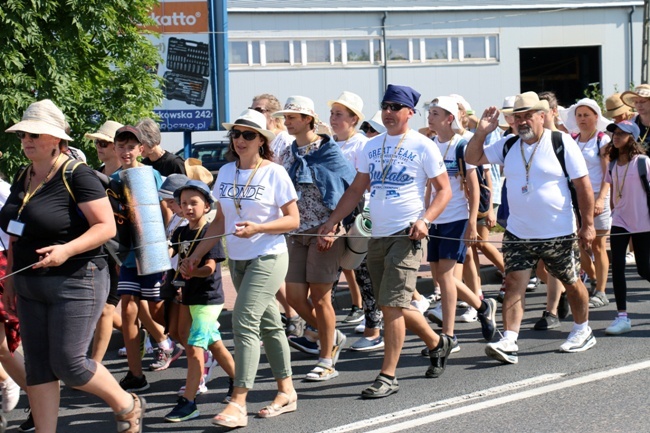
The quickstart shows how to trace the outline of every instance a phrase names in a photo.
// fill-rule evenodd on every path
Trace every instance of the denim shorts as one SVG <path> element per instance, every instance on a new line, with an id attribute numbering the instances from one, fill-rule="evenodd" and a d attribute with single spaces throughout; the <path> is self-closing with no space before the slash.
<path id="1" fill-rule="evenodd" d="M 95 362 L 86 356 L 98 320 L 101 314 L 107 298 L 109 285 L 108 268 L 99 269 L 94 263 L 88 262 L 85 275 L 72 277 L 56 275 L 49 276 L 15 275 L 14 282 L 17 295 L 17 305 L 24 351 L 27 385 L 32 386 L 62 380 L 69 386 L 83 386 L 94 376 L 97 367 Z"/>

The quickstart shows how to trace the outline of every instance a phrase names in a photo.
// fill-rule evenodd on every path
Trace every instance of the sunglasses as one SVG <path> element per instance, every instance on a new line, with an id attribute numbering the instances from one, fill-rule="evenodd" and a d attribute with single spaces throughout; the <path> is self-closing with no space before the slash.
<path id="1" fill-rule="evenodd" d="M 101 140 L 95 140 L 94 142 L 97 147 L 103 148 L 107 148 L 111 143 L 112 142 Z"/>
<path id="2" fill-rule="evenodd" d="M 233 139 L 237 139 L 241 136 L 244 140 L 248 141 L 252 141 L 259 135 L 257 132 L 251 131 L 243 131 L 235 129 L 231 129 L 228 135 Z"/>
<path id="3" fill-rule="evenodd" d="M 368 124 L 369 123 L 364 122 L 360 128 L 364 133 L 376 133 L 377 131 Z"/>
<path id="4" fill-rule="evenodd" d="M 270 110 L 260 107 L 249 107 L 249 109 L 251 109 L 263 114 L 264 114 L 270 111 Z"/>
<path id="5" fill-rule="evenodd" d="M 33 139 L 37 139 L 39 138 L 41 134 L 28 133 L 21 131 L 16 131 L 16 134 L 19 139 L 22 140 L 26 138 L 26 136 L 28 136 Z"/>
<path id="6" fill-rule="evenodd" d="M 382 110 L 386 110 L 390 109 L 391 111 L 395 112 L 399 111 L 404 108 L 408 108 L 408 106 L 402 104 L 396 103 L 392 103 L 382 102 L 381 104 L 381 108 Z"/>

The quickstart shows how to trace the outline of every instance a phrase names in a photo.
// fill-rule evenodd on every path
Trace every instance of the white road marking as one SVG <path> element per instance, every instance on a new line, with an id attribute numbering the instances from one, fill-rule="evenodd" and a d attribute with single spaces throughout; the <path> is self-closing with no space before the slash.
<path id="1" fill-rule="evenodd" d="M 556 374 L 546 374 L 523 380 L 467 394 L 460 396 L 438 401 L 369 419 L 337 427 L 320 432 L 321 433 L 339 433 L 348 432 L 403 418 L 414 416 L 419 414 L 468 402 L 476 399 L 489 397 L 507 392 L 513 391 L 521 388 L 528 387 L 560 379 L 566 374 L 558 373 Z"/>
<path id="2" fill-rule="evenodd" d="M 418 419 L 406 421 L 395 425 L 389 426 L 379 429 L 373 429 L 373 433 L 388 433 L 397 432 L 428 424 L 436 421 L 470 413 L 521 400 L 572 387 L 637 371 L 650 368 L 650 361 L 642 362 L 614 369 L 603 371 L 572 379 L 569 379 L 553 384 L 546 385 L 532 390 L 528 390 L 482 402 L 476 403 L 466 406 L 426 416 Z"/>

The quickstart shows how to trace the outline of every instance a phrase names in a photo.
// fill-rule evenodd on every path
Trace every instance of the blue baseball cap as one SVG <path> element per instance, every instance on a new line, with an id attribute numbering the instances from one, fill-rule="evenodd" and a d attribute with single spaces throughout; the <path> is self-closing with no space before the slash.
<path id="1" fill-rule="evenodd" d="M 615 124 L 613 122 L 607 126 L 606 130 L 613 133 L 617 128 L 627 133 L 632 135 L 635 141 L 638 141 L 640 133 L 640 130 L 637 124 L 628 120 L 625 120 Z"/>
<path id="2" fill-rule="evenodd" d="M 421 95 L 420 93 L 410 87 L 406 86 L 389 84 L 382 100 L 382 102 L 392 102 L 401 104 L 406 106 L 414 110 L 418 102 Z"/>
<path id="3" fill-rule="evenodd" d="M 207 202 L 211 205 L 214 203 L 214 199 L 212 196 L 208 185 L 201 181 L 195 180 L 190 180 L 182 186 L 176 189 L 173 194 L 175 199 L 178 201 L 180 200 L 180 196 L 183 190 L 191 189 L 199 192 L 203 194 Z"/>

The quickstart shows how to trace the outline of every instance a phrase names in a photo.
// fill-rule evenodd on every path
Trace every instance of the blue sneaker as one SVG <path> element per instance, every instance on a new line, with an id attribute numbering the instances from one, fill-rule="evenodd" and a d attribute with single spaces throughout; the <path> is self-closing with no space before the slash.
<path id="1" fill-rule="evenodd" d="M 288 342 L 290 346 L 300 351 L 308 354 L 317 355 L 320 353 L 318 343 L 310 341 L 310 340 L 303 336 L 304 337 L 288 338 Z"/>
<path id="2" fill-rule="evenodd" d="M 350 350 L 355 351 L 368 351 L 380 349 L 384 347 L 384 341 L 380 335 L 378 338 L 372 339 L 366 337 L 362 337 L 358 339 L 355 343 L 350 346 Z"/>
<path id="3" fill-rule="evenodd" d="M 183 397 L 179 397 L 176 405 L 173 410 L 164 417 L 165 421 L 170 422 L 179 422 L 191 419 L 196 418 L 200 415 L 195 402 L 194 401 L 190 401 Z"/>

